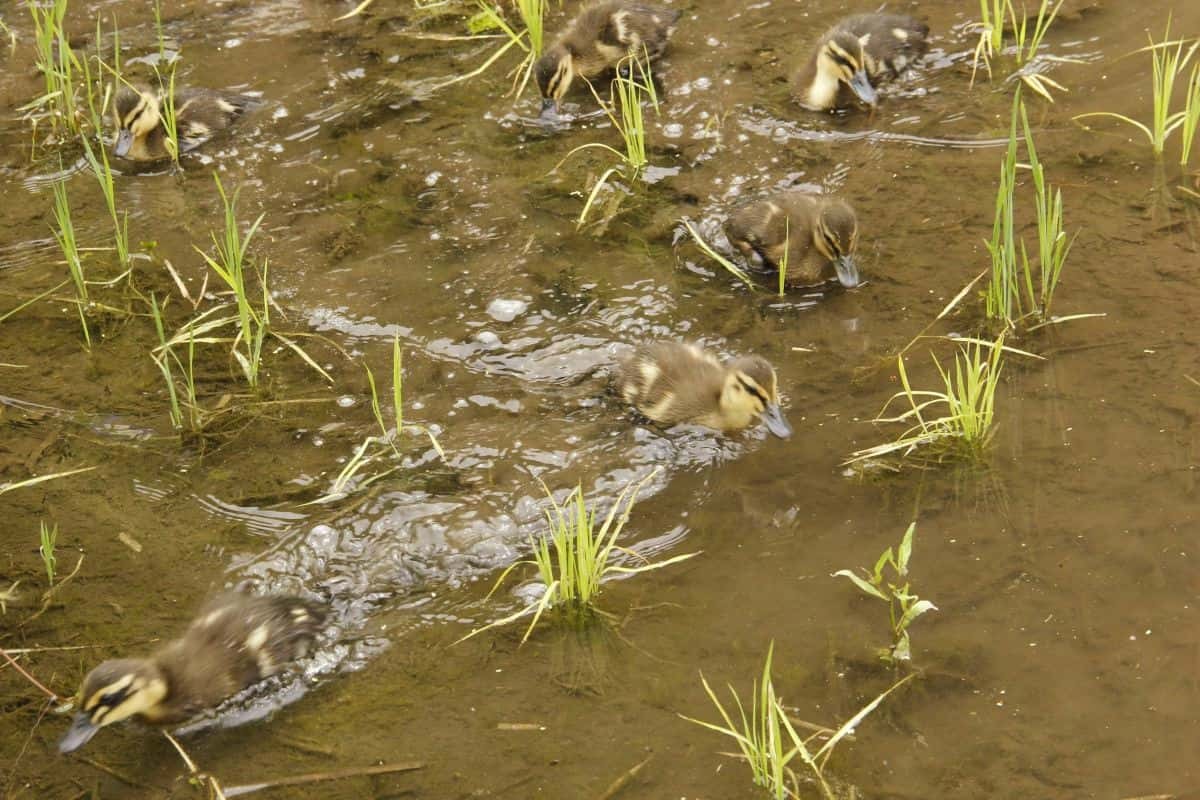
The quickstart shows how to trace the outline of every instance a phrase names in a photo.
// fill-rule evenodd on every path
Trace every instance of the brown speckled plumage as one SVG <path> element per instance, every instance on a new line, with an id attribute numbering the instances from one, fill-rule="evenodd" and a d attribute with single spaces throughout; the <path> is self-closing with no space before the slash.
<path id="1" fill-rule="evenodd" d="M 133 716 L 154 724 L 172 724 L 185 720 L 258 681 L 282 670 L 291 662 L 306 656 L 324 620 L 324 610 L 310 601 L 290 596 L 254 596 L 238 592 L 226 592 L 208 601 L 180 638 L 170 641 L 148 657 L 105 661 L 85 677 L 79 692 L 79 710 L 75 725 L 59 745 L 66 752 L 84 744 L 99 727 Z"/>
<path id="2" fill-rule="evenodd" d="M 136 90 L 128 86 L 120 86 L 114 98 L 113 113 L 118 136 L 115 154 L 133 161 L 153 161 L 167 159 L 169 155 L 166 145 L 166 130 L 162 121 L 163 91 L 146 89 Z M 249 96 L 203 88 L 189 89 L 180 88 L 174 92 L 174 109 L 181 151 L 186 152 L 197 147 L 218 132 L 227 128 L 257 101 Z"/>
<path id="3" fill-rule="evenodd" d="M 836 262 L 839 257 L 852 263 L 857 246 L 857 217 L 852 207 L 843 200 L 830 196 L 800 192 L 784 192 L 746 203 L 734 209 L 726 224 L 726 233 L 730 241 L 748 257 L 756 254 L 768 268 L 778 268 L 787 252 L 786 283 L 790 286 L 812 285 L 839 277 Z M 847 285 L 857 284 L 856 279 Z"/>
<path id="4" fill-rule="evenodd" d="M 750 426 L 760 416 L 778 417 L 781 424 L 772 431 L 783 431 L 787 427 L 779 413 L 776 375 L 770 364 L 760 356 L 743 356 L 724 364 L 714 355 L 695 345 L 678 342 L 659 342 L 643 346 L 621 359 L 614 377 L 614 389 L 620 397 L 652 421 L 667 426 L 683 423 L 693 423 L 725 431 L 737 430 Z"/>
<path id="5" fill-rule="evenodd" d="M 542 96 L 549 101 L 559 100 L 565 95 L 575 78 L 593 79 L 612 69 L 626 56 L 657 58 L 663 53 L 681 14 L 678 10 L 623 0 L 610 0 L 586 8 L 570 22 L 555 44 L 548 48 L 534 67 L 534 77 Z"/>
<path id="6" fill-rule="evenodd" d="M 795 96 L 802 106 L 815 110 L 826 110 L 852 107 L 860 100 L 848 82 L 849 74 L 862 68 L 872 87 L 896 77 L 927 51 L 929 27 L 908 15 L 874 13 L 849 16 L 839 21 L 819 39 L 810 58 L 796 73 L 793 83 Z"/>

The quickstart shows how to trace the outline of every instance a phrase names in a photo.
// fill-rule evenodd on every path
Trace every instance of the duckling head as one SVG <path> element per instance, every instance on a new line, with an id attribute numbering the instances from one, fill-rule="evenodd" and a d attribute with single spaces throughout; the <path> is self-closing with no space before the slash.
<path id="1" fill-rule="evenodd" d="M 729 423 L 729 428 L 740 428 L 748 426 L 756 417 L 761 418 L 771 433 L 781 438 L 789 437 L 793 430 L 782 414 L 779 404 L 776 373 L 770 363 L 760 356 L 744 356 L 730 362 L 719 402 L 720 415 Z"/>
<path id="2" fill-rule="evenodd" d="M 152 720 L 168 693 L 166 678 L 153 662 L 143 659 L 122 659 L 103 662 L 89 673 L 82 684 L 78 697 L 78 709 L 71 727 L 59 742 L 59 752 L 66 753 L 74 751 L 90 740 L 102 727 L 138 714 Z"/>
<path id="3" fill-rule="evenodd" d="M 872 107 L 877 105 L 878 97 L 867 73 L 867 60 L 863 47 L 863 42 L 851 32 L 839 30 L 823 45 L 818 55 L 818 72 L 847 85 L 859 100 Z"/>
<path id="4" fill-rule="evenodd" d="M 850 205 L 839 199 L 829 199 L 822 206 L 813 229 L 813 243 L 818 252 L 833 264 L 839 283 L 848 288 L 859 286 L 860 278 L 854 255 L 857 244 L 857 220 L 855 212 Z"/>
<path id="5" fill-rule="evenodd" d="M 159 99 L 153 92 L 146 90 L 138 91 L 128 86 L 123 86 L 117 91 L 114 101 L 114 113 L 118 134 L 113 153 L 120 158 L 130 154 L 136 144 L 144 145 L 145 140 L 162 124 Z"/>
<path id="6" fill-rule="evenodd" d="M 575 76 L 573 55 L 567 47 L 557 44 L 546 51 L 536 63 L 534 67 L 534 77 L 543 99 L 542 108 L 542 117 L 557 111 L 559 101 L 566 93 Z"/>

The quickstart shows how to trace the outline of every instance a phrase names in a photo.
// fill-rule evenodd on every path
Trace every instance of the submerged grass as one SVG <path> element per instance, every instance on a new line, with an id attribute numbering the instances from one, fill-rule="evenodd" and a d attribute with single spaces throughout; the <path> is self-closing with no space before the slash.
<path id="1" fill-rule="evenodd" d="M 699 248 L 708 256 L 744 284 L 752 291 L 756 290 L 757 286 L 748 273 L 736 264 L 713 248 L 703 237 L 690 220 L 684 219 L 683 224 Z M 781 276 L 785 273 L 785 269 L 781 267 Z"/>
<path id="2" fill-rule="evenodd" d="M 910 585 L 906 579 L 908 574 L 908 564 L 911 557 L 916 522 L 909 525 L 896 551 L 890 545 L 876 562 L 872 571 L 863 570 L 863 577 L 848 569 L 838 570 L 834 575 L 848 578 L 864 593 L 888 603 L 893 640 L 891 646 L 879 650 L 880 658 L 888 662 L 911 661 L 911 642 L 908 630 L 909 625 L 924 613 L 938 609 L 932 602 L 920 599 L 910 591 Z M 890 567 L 895 579 L 884 576 L 885 567 Z"/>
<path id="3" fill-rule="evenodd" d="M 58 533 L 57 523 L 49 527 L 45 521 L 41 521 L 39 535 L 39 554 L 43 562 L 47 577 L 49 586 L 53 586 L 56 573 L 57 561 L 55 550 Z"/>
<path id="4" fill-rule="evenodd" d="M 676 556 L 657 562 L 649 562 L 634 550 L 617 544 L 617 540 L 628 520 L 639 491 L 657 474 L 657 468 L 640 481 L 628 484 L 619 495 L 602 523 L 598 523 L 598 512 L 595 506 L 587 507 L 581 486 L 577 486 L 560 505 L 543 485 L 553 507 L 545 512 L 549 528 L 548 535 L 531 542 L 533 558 L 514 563 L 502 572 L 489 593 L 488 598 L 502 585 L 513 570 L 525 565 L 534 566 L 544 589 L 540 599 L 513 614 L 473 630 L 458 641 L 463 641 L 487 630 L 506 625 L 532 613 L 532 619 L 521 641 L 526 641 L 545 612 L 552 610 L 571 625 L 582 626 L 600 612 L 596 605 L 604 580 L 617 575 L 631 575 L 659 569 L 694 557 L 698 552 Z M 634 566 L 624 566 L 630 559 L 643 562 Z"/>
<path id="5" fill-rule="evenodd" d="M 754 784 L 764 789 L 772 800 L 797 800 L 801 797 L 799 779 L 790 764 L 798 758 L 816 780 L 825 799 L 833 800 L 835 794 L 825 774 L 825 766 L 836 747 L 890 694 L 914 676 L 909 675 L 895 683 L 835 730 L 817 726 L 817 731 L 804 738 L 799 734 L 775 688 L 771 677 L 774 642 L 770 643 L 760 681 L 754 682 L 749 700 L 745 704 L 731 685 L 729 690 L 737 711 L 736 719 L 721 701 L 701 672 L 702 685 L 725 724 L 711 723 L 680 714 L 681 718 L 733 739 L 738 746 L 741 756 L 750 767 Z M 825 738 L 818 748 L 815 740 Z"/>
<path id="6" fill-rule="evenodd" d="M 1169 19 L 1161 42 L 1156 42 L 1149 36 L 1150 45 L 1135 52 L 1149 52 L 1151 57 L 1152 75 L 1151 81 L 1152 99 L 1151 117 L 1149 125 L 1116 112 L 1091 112 L 1075 116 L 1075 120 L 1093 117 L 1109 117 L 1133 126 L 1146 136 L 1156 159 L 1162 159 L 1168 138 L 1177 130 L 1182 130 L 1181 164 L 1186 166 L 1189 161 L 1200 113 L 1200 62 L 1193 66 L 1182 109 L 1172 112 L 1171 107 L 1176 81 L 1186 73 L 1187 67 L 1200 46 L 1200 39 L 1193 40 L 1185 52 L 1186 39 L 1171 40 Z"/>

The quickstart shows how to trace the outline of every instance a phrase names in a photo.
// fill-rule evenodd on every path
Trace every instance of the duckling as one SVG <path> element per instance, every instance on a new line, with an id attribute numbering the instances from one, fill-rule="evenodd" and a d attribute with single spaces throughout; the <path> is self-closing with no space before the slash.
<path id="1" fill-rule="evenodd" d="M 261 679 L 281 671 L 289 662 L 305 656 L 324 620 L 324 610 L 309 601 L 289 596 L 253 596 L 239 592 L 226 592 L 210 600 L 180 638 L 168 643 L 148 657 L 104 661 L 86 676 L 77 696 L 78 708 L 71 727 L 59 743 L 60 753 L 72 752 L 90 740 L 101 727 L 135 716 L 151 724 L 166 725 L 180 722 L 218 703 Z"/>
<path id="2" fill-rule="evenodd" d="M 780 410 L 775 370 L 765 359 L 759 356 L 742 356 L 723 364 L 717 357 L 695 345 L 678 342 L 657 342 L 641 347 L 620 361 L 613 385 L 623 399 L 652 421 L 667 426 L 683 423 L 693 423 L 724 431 L 743 430 L 760 417 L 772 434 L 785 439 L 793 431 Z"/>
<path id="3" fill-rule="evenodd" d="M 117 91 L 114 100 L 114 116 L 118 133 L 113 153 L 117 156 L 136 161 L 155 161 L 170 157 L 166 145 L 166 130 L 161 112 L 164 100 L 163 90 L 137 89 L 122 85 Z M 228 127 L 255 102 L 254 97 L 206 89 L 179 89 L 174 92 L 174 109 L 181 151 L 194 149 L 218 131 Z"/>
<path id="4" fill-rule="evenodd" d="M 663 53 L 681 15 L 682 11 L 623 0 L 607 0 L 585 9 L 568 26 L 554 45 L 545 51 L 534 67 L 535 79 L 543 98 L 542 112 L 543 116 L 555 111 L 576 77 L 590 80 L 617 66 L 622 59 L 631 56 L 639 58 L 645 55 L 652 61 Z"/>
<path id="5" fill-rule="evenodd" d="M 787 251 L 786 284 L 793 286 L 811 285 L 835 278 L 844 286 L 851 288 L 859 285 L 860 279 L 854 255 L 857 245 L 857 219 L 853 208 L 841 199 L 801 192 L 788 192 L 748 203 L 734 210 L 726 224 L 726 235 L 749 259 L 754 253 L 770 268 L 778 269 Z"/>
<path id="6" fill-rule="evenodd" d="M 877 103 L 876 85 L 884 81 L 896 77 L 911 63 L 922 56 L 927 50 L 928 26 L 909 16 L 877 13 L 850 16 L 841 20 L 822 36 L 810 61 L 795 75 L 793 92 L 799 103 L 810 110 L 832 110 L 853 106 L 855 98 L 873 108 Z"/>

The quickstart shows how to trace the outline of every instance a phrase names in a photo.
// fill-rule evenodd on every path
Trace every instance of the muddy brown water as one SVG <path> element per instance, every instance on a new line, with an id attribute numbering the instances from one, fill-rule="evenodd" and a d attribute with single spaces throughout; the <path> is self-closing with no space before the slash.
<path id="1" fill-rule="evenodd" d="M 205 403 L 236 405 L 203 449 L 171 434 L 149 319 L 99 318 L 90 355 L 67 304 L 46 300 L 0 322 L 0 482 L 89 465 L 96 471 L 4 495 L 0 586 L 22 581 L 0 622 L 0 644 L 53 691 L 66 696 L 100 659 L 145 651 L 182 628 L 207 593 L 237 583 L 325 596 L 333 607 L 331 628 L 305 674 L 274 681 L 182 740 L 196 762 L 227 785 L 413 760 L 424 770 L 263 792 L 265 797 L 599 798 L 622 773 L 653 756 L 618 798 L 756 798 L 727 741 L 678 717 L 716 718 L 698 676 L 747 691 L 773 638 L 778 689 L 800 718 L 827 724 L 843 720 L 890 683 L 872 650 L 888 640 L 886 611 L 830 573 L 870 563 L 917 519 L 912 587 L 940 607 L 911 628 L 919 679 L 890 697 L 828 765 L 847 795 L 876 798 L 1200 797 L 1200 574 L 1196 562 L 1199 385 L 1195 310 L 1200 302 L 1195 213 L 1175 166 L 1157 176 L 1147 145 L 1113 123 L 1084 132 L 1070 116 L 1101 109 L 1148 117 L 1149 67 L 1145 54 L 1123 59 L 1172 15 L 1177 34 L 1200 33 L 1200 9 L 1192 2 L 1075 2 L 1046 39 L 1054 77 L 1071 92 L 1028 104 L 1043 162 L 1065 196 L 1068 227 L 1080 231 L 1055 301 L 1057 313 L 1106 313 L 1020 339 L 1047 361 L 1009 360 L 998 399 L 999 431 L 986 469 L 915 470 L 855 480 L 838 462 L 887 434 L 867 423 L 897 386 L 888 356 L 915 336 L 987 262 L 985 249 L 1012 88 L 1000 80 L 969 88 L 974 4 L 945 1 L 893 4 L 928 21 L 935 34 L 927 64 L 891 91 L 875 117 L 808 115 L 788 103 L 785 79 L 815 36 L 846 9 L 834 2 L 690 5 L 660 73 L 668 99 L 650 131 L 651 160 L 666 176 L 632 196 L 602 235 L 574 230 L 583 190 L 606 162 L 584 155 L 549 173 L 572 146 L 614 136 L 593 121 L 550 136 L 521 122 L 538 108 L 530 93 L 513 105 L 504 68 L 436 92 L 428 87 L 480 63 L 495 42 L 443 42 L 415 34 L 462 32 L 462 9 L 428 12 L 381 0 L 360 20 L 334 21 L 350 4 L 302 1 L 166 4 L 166 35 L 182 50 L 181 83 L 259 92 L 266 102 L 233 132 L 185 158 L 181 174 L 153 170 L 119 177 L 118 200 L 146 257 L 135 263 L 141 289 L 175 294 L 161 262 L 169 259 L 195 293 L 205 270 L 194 249 L 220 220 L 211 171 L 242 190 L 242 217 L 266 214 L 256 253 L 268 256 L 284 329 L 324 335 L 310 346 L 336 379 L 331 387 L 284 351 L 268 354 L 266 398 L 306 403 L 246 406 L 233 364 L 213 350 L 200 361 Z M 520 592 L 483 595 L 542 525 L 539 479 L 608 499 L 656 465 L 663 468 L 638 506 L 626 535 L 655 556 L 704 551 L 686 564 L 609 585 L 604 602 L 621 627 L 581 636 L 545 629 L 520 648 L 518 628 L 449 646 L 474 625 L 515 610 Z M 866 286 L 856 290 L 752 296 L 689 245 L 673 243 L 681 216 L 715 228 L 731 202 L 770 188 L 808 185 L 844 194 L 860 211 Z M 775 362 L 796 436 L 786 440 L 645 428 L 603 395 L 603 369 L 622 345 L 659 337 L 698 339 L 725 353 L 758 352 Z M 192 796 L 179 759 L 164 739 L 132 724 L 103 731 L 76 759 L 54 750 L 66 724 L 12 668 L 4 666 L 0 769 L 6 798 Z M 18 36 L 0 83 L 4 105 L 0 312 L 65 278 L 49 229 L 54 158 L 30 162 L 28 129 L 13 109 L 38 93 L 27 15 L 16 7 L 3 16 Z M 443 465 L 420 436 L 405 437 L 405 468 L 364 495 L 323 507 L 302 505 L 328 488 L 357 443 L 374 430 L 361 360 L 386 377 L 393 335 L 404 345 L 407 418 L 435 428 L 448 454 Z M 118 1 L 73 6 L 71 29 L 87 42 L 97 13 L 118 19 L 128 68 L 157 50 L 147 4 Z M 81 243 L 102 246 L 110 225 L 92 178 L 67 177 Z M 45 582 L 36 547 L 39 519 L 59 524 L 59 576 L 83 565 L 35 620 Z M 980 315 L 972 299 L 937 330 L 972 331 Z M 923 345 L 908 358 L 916 382 L 936 378 Z M 503 322 L 495 301 L 518 301 L 516 317 Z"/>

